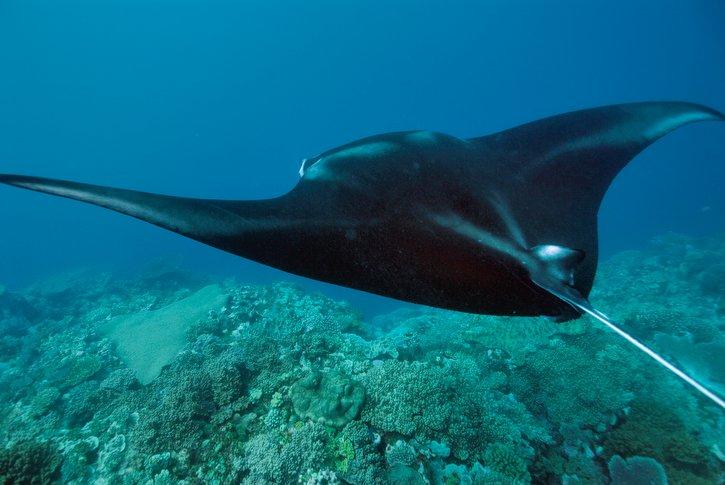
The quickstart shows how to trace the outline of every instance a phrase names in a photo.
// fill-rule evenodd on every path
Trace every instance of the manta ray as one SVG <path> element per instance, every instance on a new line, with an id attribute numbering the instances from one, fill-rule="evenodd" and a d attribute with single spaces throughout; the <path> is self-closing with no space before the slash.
<path id="1" fill-rule="evenodd" d="M 410 302 L 471 313 L 519 316 L 550 316 L 562 322 L 588 313 L 643 351 L 723 408 L 724 401 L 620 328 L 587 301 L 597 269 L 597 212 L 606 190 L 619 171 L 648 145 L 676 128 L 700 120 L 725 120 L 724 114 L 704 106 L 682 102 L 645 102 L 598 107 L 549 117 L 486 136 L 466 139 L 430 131 L 411 131 L 382 134 L 355 141 L 302 161 L 298 185 L 282 196 L 263 200 L 222 200 L 179 197 L 22 175 L 0 175 L 2 183 L 91 203 L 146 221 L 216 248 L 295 274 Z"/>

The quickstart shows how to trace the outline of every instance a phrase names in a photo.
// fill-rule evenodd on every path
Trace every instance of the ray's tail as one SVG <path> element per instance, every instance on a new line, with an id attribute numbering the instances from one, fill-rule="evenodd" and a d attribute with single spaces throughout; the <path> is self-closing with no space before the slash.
<path id="1" fill-rule="evenodd" d="M 590 302 L 579 294 L 574 288 L 553 282 L 549 279 L 531 278 L 535 283 L 550 292 L 576 309 L 593 317 L 650 357 L 723 409 L 725 409 L 725 402 L 718 396 L 685 372 L 669 362 L 653 350 L 622 329 L 607 316 L 593 307 Z"/>
<path id="2" fill-rule="evenodd" d="M 599 321 L 615 332 L 636 347 L 645 353 L 667 369 L 719 406 L 725 409 L 725 402 L 711 391 L 684 372 L 667 361 L 657 353 L 620 328 L 615 324 L 605 315 L 589 305 L 585 306 L 579 306 L 580 309 Z"/>

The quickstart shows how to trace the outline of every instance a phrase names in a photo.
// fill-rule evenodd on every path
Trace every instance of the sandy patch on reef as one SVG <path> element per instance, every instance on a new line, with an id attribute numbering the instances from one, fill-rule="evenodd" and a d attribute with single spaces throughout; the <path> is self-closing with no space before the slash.
<path id="1" fill-rule="evenodd" d="M 135 374 L 138 380 L 143 384 L 147 384 L 160 374 L 162 368 L 170 363 L 186 343 L 185 335 L 191 325 L 202 319 L 206 319 L 210 311 L 220 309 L 225 303 L 228 297 L 218 285 L 209 285 L 186 298 L 154 311 L 117 316 L 101 326 L 100 331 L 116 344 L 118 355 Z"/>

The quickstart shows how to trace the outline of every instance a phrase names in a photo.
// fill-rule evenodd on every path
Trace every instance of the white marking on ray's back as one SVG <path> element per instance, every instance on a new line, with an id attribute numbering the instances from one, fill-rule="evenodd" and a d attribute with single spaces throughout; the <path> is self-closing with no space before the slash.
<path id="1" fill-rule="evenodd" d="M 343 149 L 320 158 L 308 168 L 303 163 L 303 174 L 310 180 L 335 180 L 339 177 L 335 175 L 335 163 L 341 160 L 352 158 L 371 158 L 385 154 L 395 149 L 396 145 L 389 142 L 371 142 Z"/>
<path id="2" fill-rule="evenodd" d="M 406 135 L 406 139 L 414 143 L 432 143 L 437 142 L 438 136 L 435 132 L 424 130 L 412 132 Z"/>
<path id="3" fill-rule="evenodd" d="M 325 157 L 326 160 L 334 160 L 339 158 L 356 157 L 369 157 L 378 156 L 388 152 L 394 149 L 396 145 L 390 142 L 381 141 L 379 142 L 374 142 L 366 143 L 347 148 L 342 149 L 331 154 Z"/>
<path id="4" fill-rule="evenodd" d="M 497 213 L 506 226 L 511 236 L 521 247 L 526 248 L 527 244 L 520 226 L 515 219 L 512 214 L 509 207 L 501 196 L 496 193 L 491 193 L 488 198 L 493 205 Z"/>
<path id="5" fill-rule="evenodd" d="M 467 221 L 456 214 L 452 213 L 448 214 L 435 214 L 431 215 L 431 219 L 436 223 L 455 232 L 479 243 L 499 253 L 513 257 L 523 262 L 530 260 L 531 257 L 525 249 L 517 246 Z"/>
<path id="6" fill-rule="evenodd" d="M 665 118 L 659 122 L 654 124 L 650 129 L 645 132 L 645 136 L 648 138 L 657 138 L 666 134 L 680 126 L 699 121 L 703 121 L 712 119 L 716 119 L 712 114 L 700 111 L 692 111 L 690 112 L 686 112 L 679 115 Z"/>
<path id="7" fill-rule="evenodd" d="M 604 146 L 615 146 L 621 142 L 639 141 L 649 143 L 667 134 L 677 128 L 690 123 L 701 121 L 720 119 L 715 115 L 708 112 L 693 110 L 670 116 L 664 116 L 655 122 L 649 120 L 633 119 L 618 125 L 608 127 L 600 131 L 591 133 L 555 147 L 540 161 L 535 165 L 542 165 L 564 154 L 593 149 Z"/>
<path id="8" fill-rule="evenodd" d="M 298 172 L 300 177 L 303 177 L 305 173 L 306 165 L 306 164 L 308 160 L 307 158 L 303 158 L 301 161 L 301 165 Z"/>

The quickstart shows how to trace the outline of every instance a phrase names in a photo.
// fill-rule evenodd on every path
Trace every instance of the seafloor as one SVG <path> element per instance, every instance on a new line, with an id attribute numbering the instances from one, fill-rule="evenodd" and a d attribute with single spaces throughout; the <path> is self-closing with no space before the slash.
<path id="1" fill-rule="evenodd" d="M 133 277 L 88 270 L 60 276 L 18 291 L 0 290 L 0 476 L 5 483 L 307 483 L 488 484 L 527 483 L 722 483 L 725 475 L 725 414 L 628 344 L 588 319 L 559 324 L 543 319 L 512 319 L 478 316 L 421 308 L 396 312 L 365 323 L 353 307 L 288 285 L 252 286 L 233 281 L 215 281 L 170 267 L 156 267 Z M 621 253 L 602 265 L 592 297 L 596 306 L 722 394 L 725 380 L 725 237 L 697 239 L 671 235 L 657 239 L 646 251 Z"/>

